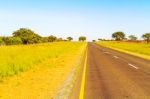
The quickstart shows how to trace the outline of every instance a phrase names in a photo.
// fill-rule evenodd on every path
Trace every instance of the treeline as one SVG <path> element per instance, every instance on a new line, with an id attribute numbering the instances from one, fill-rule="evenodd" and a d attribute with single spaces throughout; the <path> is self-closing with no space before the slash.
<path id="1" fill-rule="evenodd" d="M 120 41 L 124 40 L 125 41 L 136 41 L 139 39 L 134 35 L 129 35 L 127 38 L 126 35 L 124 32 L 119 32 L 121 31 L 117 32 L 114 32 L 112 35 L 112 40 Z M 146 33 L 141 36 L 148 44 L 150 41 L 150 33 Z M 103 41 L 107 40 L 105 39 L 99 39 L 97 40 Z"/>
<path id="2" fill-rule="evenodd" d="M 45 37 L 43 37 L 31 30 L 26 28 L 20 28 L 20 29 L 13 32 L 12 35 L 13 36 L 2 37 L 1 35 L 0 40 L 0 45 L 10 45 L 25 44 L 30 44 L 43 43 L 50 42 L 54 42 L 58 41 L 56 42 L 63 41 L 72 41 L 73 39 L 72 37 L 68 37 L 65 39 L 61 38 L 57 38 L 57 37 L 52 35 Z M 81 36 L 79 37 L 79 41 L 84 41 L 87 39 L 85 38 L 87 37 Z"/>

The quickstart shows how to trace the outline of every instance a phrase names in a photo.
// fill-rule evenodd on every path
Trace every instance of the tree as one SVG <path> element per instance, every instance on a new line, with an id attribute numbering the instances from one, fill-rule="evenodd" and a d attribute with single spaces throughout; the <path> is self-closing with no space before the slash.
<path id="1" fill-rule="evenodd" d="M 113 38 L 118 41 L 123 40 L 125 38 L 125 34 L 122 32 L 116 32 L 112 34 L 112 38 Z"/>
<path id="2" fill-rule="evenodd" d="M 96 42 L 96 40 L 92 40 L 92 42 Z"/>
<path id="3" fill-rule="evenodd" d="M 4 44 L 9 45 L 13 45 L 22 44 L 22 42 L 21 38 L 17 37 L 3 37 Z"/>
<path id="4" fill-rule="evenodd" d="M 134 41 L 138 39 L 137 38 L 135 35 L 131 35 L 127 38 L 130 38 L 128 39 Z"/>
<path id="5" fill-rule="evenodd" d="M 146 40 L 148 44 L 150 41 L 150 33 L 146 33 L 142 35 L 142 39 L 143 37 L 145 41 Z"/>
<path id="6" fill-rule="evenodd" d="M 48 38 L 48 42 L 53 42 L 57 40 L 57 37 L 52 35 L 51 34 Z"/>
<path id="7" fill-rule="evenodd" d="M 74 39 L 71 37 L 67 37 L 68 42 L 69 41 L 72 41 Z"/>
<path id="8" fill-rule="evenodd" d="M 41 42 L 41 36 L 40 36 L 32 31 L 32 30 L 25 28 L 20 28 L 20 29 L 14 32 L 13 31 L 13 36 L 16 37 L 20 37 L 24 45 L 25 44 L 30 44 L 37 43 Z"/>
<path id="9" fill-rule="evenodd" d="M 44 43 L 48 42 L 48 37 L 42 37 L 41 41 Z"/>
<path id="10" fill-rule="evenodd" d="M 60 41 L 64 41 L 63 38 L 57 38 L 58 43 Z"/>
<path id="11" fill-rule="evenodd" d="M 98 41 L 102 41 L 104 39 L 98 38 Z"/>
<path id="12" fill-rule="evenodd" d="M 106 41 L 106 39 L 102 38 L 98 38 L 98 41 Z"/>
<path id="13" fill-rule="evenodd" d="M 79 39 L 79 41 L 86 41 L 86 37 L 84 36 L 80 36 Z"/>
<path id="14" fill-rule="evenodd" d="M 0 45 L 3 45 L 4 44 L 3 37 L 0 37 Z"/>

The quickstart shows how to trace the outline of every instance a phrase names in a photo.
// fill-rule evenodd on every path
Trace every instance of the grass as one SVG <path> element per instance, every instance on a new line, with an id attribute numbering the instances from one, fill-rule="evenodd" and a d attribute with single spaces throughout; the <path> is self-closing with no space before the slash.
<path id="1" fill-rule="evenodd" d="M 31 68 L 35 64 L 40 63 L 40 62 L 49 58 L 56 58 L 60 56 L 58 55 L 62 55 L 76 48 L 77 48 L 82 45 L 82 43 L 76 42 L 77 43 L 67 42 L 57 42 L 55 43 L 38 44 L 36 45 L 25 45 L 7 46 L 0 46 L 0 77 L 11 76 L 27 70 Z"/>
<path id="2" fill-rule="evenodd" d="M 19 66 L 23 67 L 26 71 L 12 76 L 4 77 L 2 83 L 0 83 L 0 98 L 7 99 L 45 99 L 54 98 L 55 96 L 62 87 L 69 75 L 72 70 L 76 70 L 77 66 L 81 63 L 79 62 L 85 50 L 86 44 L 87 43 L 77 42 L 58 42 L 56 43 L 51 43 L 34 45 L 30 45 L 22 46 L 23 45 L 15 46 L 5 46 L 1 48 L 3 49 L 7 49 L 12 48 L 11 50 L 15 49 L 14 50 L 14 52 L 9 52 L 9 54 L 7 54 L 7 57 L 10 57 L 10 54 L 14 53 L 14 56 L 16 52 L 16 56 L 20 57 L 23 55 L 32 57 L 32 54 L 35 59 L 29 61 L 30 65 L 17 65 L 19 60 L 20 61 L 27 64 L 28 64 L 27 60 L 22 60 L 22 58 L 18 58 L 18 61 L 14 62 L 15 66 L 19 68 L 21 68 Z M 12 70 L 14 69 L 9 69 L 11 70 L 6 72 L 14 71 Z M 37 57 L 42 54 L 41 58 Z M 15 51 L 16 48 L 18 48 L 18 51 Z M 20 52 L 19 56 L 18 54 L 19 50 Z M 22 50 L 22 49 L 27 49 L 23 51 Z M 26 68 L 30 69 L 26 70 Z M 4 62 L 8 62 L 8 59 L 7 61 Z M 27 52 L 26 53 L 26 54 L 23 53 Z M 9 67 L 9 65 L 6 66 Z"/>
<path id="3" fill-rule="evenodd" d="M 99 44 L 103 46 L 109 47 L 120 51 L 127 52 L 127 53 L 142 57 L 148 59 L 150 59 L 150 44 L 147 44 L 143 42 L 138 42 L 140 43 L 134 42 L 126 42 L 112 41 L 102 41 L 100 42 L 96 42 Z"/>

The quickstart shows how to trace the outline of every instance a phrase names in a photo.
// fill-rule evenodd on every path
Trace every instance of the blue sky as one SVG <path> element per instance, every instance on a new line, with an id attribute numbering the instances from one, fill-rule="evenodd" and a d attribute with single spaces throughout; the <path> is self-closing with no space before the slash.
<path id="1" fill-rule="evenodd" d="M 54 35 L 65 38 L 68 36 L 71 36 L 76 39 L 81 35 L 83 35 L 87 36 L 88 40 L 91 40 L 99 38 L 105 38 L 110 39 L 112 33 L 118 31 L 122 31 L 126 33 L 128 35 L 133 34 L 139 37 L 144 33 L 150 32 L 150 1 L 148 0 L 1 0 L 0 5 L 0 35 L 6 36 L 12 34 L 12 32 L 22 27 L 29 28 L 36 32 L 37 33 L 43 36 Z"/>

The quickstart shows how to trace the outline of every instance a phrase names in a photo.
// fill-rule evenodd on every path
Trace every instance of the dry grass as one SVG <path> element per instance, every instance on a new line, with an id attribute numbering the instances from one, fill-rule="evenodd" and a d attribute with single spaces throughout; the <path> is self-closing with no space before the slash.
<path id="1" fill-rule="evenodd" d="M 32 69 L 29 70 L 11 77 L 7 77 L 3 78 L 3 82 L 0 83 L 0 98 L 5 99 L 49 99 L 53 97 L 61 87 L 64 82 L 68 76 L 69 72 L 75 67 L 74 65 L 79 58 L 82 54 L 84 50 L 82 49 L 85 47 L 85 43 L 74 43 L 68 42 L 70 43 L 66 43 L 62 42 L 64 43 L 59 43 L 59 46 L 61 46 L 64 50 L 58 54 L 57 55 L 59 56 L 55 57 L 52 57 L 45 59 L 42 61 L 32 65 Z M 58 47 L 55 49 L 59 48 L 61 47 Z M 67 48 L 66 46 L 67 44 Z"/>
<path id="2" fill-rule="evenodd" d="M 150 59 L 150 44 L 148 44 L 141 42 L 136 43 L 138 42 L 126 42 L 112 41 L 102 41 L 100 42 L 96 42 L 99 44 L 103 46 L 109 47 L 114 49 L 128 53 L 136 56 L 142 57 L 148 59 Z"/>

